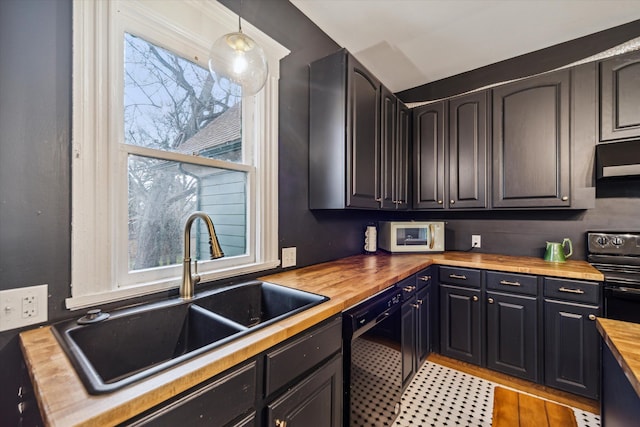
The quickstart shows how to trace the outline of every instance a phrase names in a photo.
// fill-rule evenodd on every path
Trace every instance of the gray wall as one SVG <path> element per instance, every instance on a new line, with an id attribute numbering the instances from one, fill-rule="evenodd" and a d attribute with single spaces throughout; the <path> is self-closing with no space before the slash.
<path id="1" fill-rule="evenodd" d="M 1 0 L 0 5 L 0 290 L 45 283 L 49 284 L 49 317 L 52 322 L 72 315 L 64 309 L 64 300 L 69 294 L 70 272 L 70 207 L 71 59 L 71 0 Z M 298 246 L 298 265 L 308 265 L 361 252 L 364 229 L 367 223 L 382 219 L 448 219 L 448 249 L 465 249 L 471 233 L 480 233 L 483 237 L 483 251 L 535 255 L 545 240 L 569 237 L 579 241 L 588 228 L 640 228 L 640 200 L 634 182 L 601 189 L 596 209 L 585 212 L 537 212 L 443 214 L 397 214 L 352 211 L 340 212 L 312 212 L 307 209 L 308 191 L 308 63 L 335 51 L 339 47 L 312 24 L 286 0 L 222 0 L 234 11 L 243 6 L 242 16 L 293 51 L 282 61 L 280 87 L 280 166 L 279 170 L 280 246 Z M 16 409 L 21 360 L 16 331 L 0 332 L 0 418 L 2 425 L 18 425 L 19 419 Z M 551 53 L 562 61 L 562 48 Z"/>
<path id="2" fill-rule="evenodd" d="M 71 76 L 71 1 L 2 0 L 0 4 L 0 290 L 46 283 L 49 287 L 49 318 L 56 319 L 63 315 L 63 306 L 70 281 L 70 169 L 69 154 L 70 150 Z M 21 358 L 16 331 L 0 332 L 0 424 L 8 426 L 17 425 L 17 395 Z"/>
<path id="3" fill-rule="evenodd" d="M 221 1 L 293 51 L 282 63 L 280 94 L 280 145 L 279 196 L 280 216 L 279 233 L 281 247 L 297 246 L 298 265 L 307 265 L 362 252 L 364 229 L 367 223 L 387 219 L 430 219 L 447 221 L 447 250 L 465 250 L 471 247 L 471 234 L 482 234 L 482 252 L 503 253 L 526 256 L 541 256 L 546 241 L 558 241 L 565 237 L 571 238 L 575 247 L 575 259 L 585 259 L 584 232 L 590 229 L 640 229 L 640 181 L 629 180 L 606 184 L 598 183 L 596 208 L 588 211 L 541 211 L 454 213 L 394 213 L 358 211 L 309 211 L 308 205 L 308 63 L 335 50 L 336 45 L 325 40 L 310 27 L 306 18 L 285 2 L 279 1 L 255 2 Z M 491 83 L 508 80 L 559 67 L 610 48 L 640 35 L 640 20 L 575 40 L 405 91 L 397 95 L 408 102 L 424 101 L 450 96 Z"/>
<path id="4" fill-rule="evenodd" d="M 429 215 L 434 219 L 438 218 L 447 221 L 446 232 L 446 250 L 468 250 L 471 246 L 471 234 L 478 234 L 482 235 L 482 249 L 473 251 L 491 253 L 503 253 L 524 256 L 543 257 L 546 241 L 562 241 L 563 237 L 568 237 L 573 241 L 574 254 L 571 259 L 586 259 L 585 232 L 591 230 L 640 231 L 640 180 L 622 180 L 611 184 L 597 184 L 596 208 L 584 211 L 556 211 L 468 213 Z M 620 197 L 616 196 L 618 189 L 626 189 L 631 196 Z"/>

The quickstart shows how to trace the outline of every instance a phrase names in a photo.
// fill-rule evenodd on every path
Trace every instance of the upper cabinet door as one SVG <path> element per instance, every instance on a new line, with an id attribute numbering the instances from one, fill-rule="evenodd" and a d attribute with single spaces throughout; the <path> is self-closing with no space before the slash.
<path id="1" fill-rule="evenodd" d="M 640 137 L 640 52 L 634 52 L 600 62 L 600 86 L 601 90 L 600 113 L 600 141 L 607 141 L 628 138 Z"/>
<path id="2" fill-rule="evenodd" d="M 309 97 L 309 209 L 336 209 L 355 208 L 376 209 L 380 208 L 381 186 L 380 109 L 380 82 L 344 49 L 311 63 L 309 77 L 310 88 Z"/>
<path id="3" fill-rule="evenodd" d="M 487 174 L 487 91 L 482 91 L 451 99 L 449 104 L 449 208 L 483 208 L 487 206 L 486 190 Z"/>
<path id="4" fill-rule="evenodd" d="M 570 115 L 569 111 L 570 93 L 570 70 L 565 70 L 543 75 L 498 87 L 493 90 L 493 207 L 557 207 L 570 206 Z"/>
<path id="5" fill-rule="evenodd" d="M 410 165 L 409 161 L 410 157 L 409 152 L 411 133 L 411 110 L 404 104 L 398 100 L 397 105 L 396 148 L 395 152 L 396 156 L 395 164 L 396 170 L 394 174 L 395 201 L 396 209 L 409 209 L 409 185 Z"/>
<path id="6" fill-rule="evenodd" d="M 444 191 L 445 185 L 445 148 L 444 144 L 445 132 L 445 116 L 444 101 L 415 108 L 413 112 L 413 162 L 414 166 L 413 173 L 414 178 L 413 199 L 413 207 L 417 209 L 441 209 L 445 207 L 445 195 Z"/>
<path id="7" fill-rule="evenodd" d="M 376 208 L 380 206 L 381 189 L 380 176 L 381 161 L 380 138 L 379 134 L 380 124 L 379 108 L 380 102 L 380 82 L 372 75 L 357 61 L 349 54 L 348 59 L 348 80 L 347 85 L 350 89 L 350 95 L 347 99 L 349 119 L 347 133 L 349 140 L 348 161 L 347 206 L 353 207 Z"/>
<path id="8" fill-rule="evenodd" d="M 409 170 L 408 166 L 409 156 L 408 150 L 410 133 L 410 110 L 391 92 L 382 85 L 381 94 L 381 146 L 382 158 L 381 183 L 382 209 L 408 209 L 408 178 Z"/>
<path id="9" fill-rule="evenodd" d="M 397 101 L 395 95 L 383 86 L 381 93 L 381 151 L 382 155 L 381 160 L 382 167 L 380 180 L 381 184 L 382 207 L 386 209 L 395 209 L 395 181 L 394 176 L 396 172 L 395 160 L 396 141 L 397 131 L 396 127 L 397 107 Z"/>

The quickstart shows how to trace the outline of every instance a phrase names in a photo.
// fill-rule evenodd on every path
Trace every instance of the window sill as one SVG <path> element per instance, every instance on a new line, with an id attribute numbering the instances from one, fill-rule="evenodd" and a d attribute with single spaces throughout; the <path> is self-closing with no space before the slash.
<path id="1" fill-rule="evenodd" d="M 97 305 L 111 303 L 125 300 L 131 298 L 139 297 L 179 287 L 181 278 L 174 278 L 158 283 L 148 284 L 117 289 L 106 292 L 67 298 L 65 301 L 66 308 L 70 310 L 75 310 L 92 307 Z M 201 275 L 204 282 L 223 279 L 231 278 L 243 275 L 271 269 L 280 265 L 280 260 L 274 260 L 265 262 L 225 268 L 208 274 L 204 273 Z"/>

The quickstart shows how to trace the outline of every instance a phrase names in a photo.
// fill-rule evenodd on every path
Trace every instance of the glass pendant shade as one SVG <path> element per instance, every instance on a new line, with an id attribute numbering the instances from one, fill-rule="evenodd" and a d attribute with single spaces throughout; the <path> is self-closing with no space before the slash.
<path id="1" fill-rule="evenodd" d="M 263 87 L 266 81 L 268 73 L 268 63 L 263 50 L 254 40 L 245 34 L 241 31 L 224 35 L 215 41 L 211 49 L 209 57 L 209 68 L 212 74 L 217 77 L 220 85 L 230 93 L 237 92 L 237 85 L 241 88 L 242 96 L 250 96 L 259 92 Z"/>

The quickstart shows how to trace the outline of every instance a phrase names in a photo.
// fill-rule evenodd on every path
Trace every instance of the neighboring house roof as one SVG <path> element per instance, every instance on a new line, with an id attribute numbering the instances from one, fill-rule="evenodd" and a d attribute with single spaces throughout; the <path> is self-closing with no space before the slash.
<path id="1" fill-rule="evenodd" d="M 177 151 L 190 154 L 194 153 L 198 154 L 213 147 L 220 146 L 226 143 L 241 140 L 241 103 L 236 103 L 223 113 L 208 124 L 196 134 L 192 137 L 178 146 Z"/>

